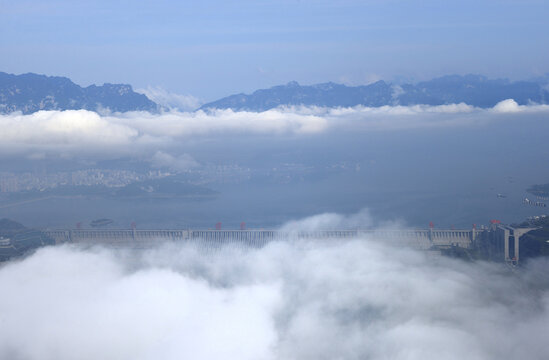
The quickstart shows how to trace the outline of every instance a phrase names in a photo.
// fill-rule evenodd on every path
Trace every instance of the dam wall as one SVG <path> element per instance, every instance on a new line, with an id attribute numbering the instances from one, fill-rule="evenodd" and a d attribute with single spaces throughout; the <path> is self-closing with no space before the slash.
<path id="1" fill-rule="evenodd" d="M 422 250 L 455 246 L 463 248 L 471 248 L 479 232 L 475 230 L 399 230 L 337 230 L 303 231 L 257 230 L 194 230 L 190 229 L 170 230 L 102 229 L 87 229 L 69 230 L 59 229 L 57 230 L 43 230 L 47 235 L 55 240 L 56 244 L 67 243 L 110 246 L 108 247 L 116 247 L 148 248 L 164 242 L 172 242 L 199 241 L 208 247 L 229 244 L 253 247 L 260 247 L 271 241 L 299 239 L 336 239 L 369 238 L 376 239 L 397 245 L 408 246 Z"/>

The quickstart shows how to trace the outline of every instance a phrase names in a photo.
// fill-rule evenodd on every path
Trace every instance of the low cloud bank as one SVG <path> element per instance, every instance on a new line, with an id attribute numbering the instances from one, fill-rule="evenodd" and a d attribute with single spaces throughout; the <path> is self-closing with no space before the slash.
<path id="1" fill-rule="evenodd" d="M 151 100 L 160 105 L 164 108 L 172 110 L 181 111 L 193 111 L 199 107 L 204 103 L 200 99 L 191 95 L 183 95 L 169 92 L 161 87 L 156 86 L 156 87 L 149 86 L 149 87 L 142 89 L 137 89 L 136 92 L 141 93 L 145 95 Z"/>
<path id="2" fill-rule="evenodd" d="M 209 254 L 191 244 L 173 244 L 143 253 L 119 253 L 98 249 L 84 250 L 66 246 L 43 249 L 22 261 L 9 263 L 0 268 L 0 358 L 23 359 L 221 359 L 546 359 L 549 355 L 546 345 L 546 330 L 549 319 L 549 262 L 534 262 L 527 268 L 512 273 L 500 265 L 483 263 L 472 264 L 442 258 L 430 259 L 420 252 L 386 246 L 371 238 L 349 241 L 316 240 L 272 243 L 261 249 L 245 250 L 226 247 Z"/>
<path id="3" fill-rule="evenodd" d="M 180 172 L 188 170 L 199 166 L 199 164 L 193 157 L 188 154 L 183 154 L 177 157 L 161 151 L 157 151 L 151 158 L 151 166 L 155 168 L 166 168 L 176 172 Z"/>
<path id="4" fill-rule="evenodd" d="M 339 230 L 363 228 L 367 228 L 372 226 L 374 222 L 368 209 L 364 209 L 355 214 L 347 216 L 335 213 L 328 213 L 320 214 L 304 218 L 304 219 L 290 221 L 284 224 L 280 229 L 280 231 L 287 232 L 312 231 L 333 230 Z"/>
<path id="5" fill-rule="evenodd" d="M 549 113 L 549 105 L 520 106 L 513 100 L 505 100 L 488 110 L 475 108 L 465 104 L 434 106 L 421 105 L 411 106 L 386 106 L 378 108 L 357 107 L 346 108 L 291 107 L 271 110 L 259 113 L 227 110 L 184 112 L 173 111 L 157 114 L 138 112 L 104 115 L 84 110 L 72 111 L 42 111 L 28 115 L 17 113 L 0 116 L 0 157 L 24 156 L 33 159 L 52 157 L 66 158 L 89 157 L 99 159 L 120 158 L 131 155 L 153 162 L 158 162 L 149 154 L 166 153 L 175 158 L 183 156 L 174 149 L 183 143 L 201 138 L 213 139 L 232 134 L 247 136 L 312 136 L 333 131 L 396 131 L 405 129 L 471 126 L 497 121 L 511 114 L 518 119 L 532 115 Z"/>

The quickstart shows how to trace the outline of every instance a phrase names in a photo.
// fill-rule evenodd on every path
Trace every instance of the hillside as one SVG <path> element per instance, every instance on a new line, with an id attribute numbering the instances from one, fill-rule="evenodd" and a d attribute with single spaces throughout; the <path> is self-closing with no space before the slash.
<path id="1" fill-rule="evenodd" d="M 17 222 L 7 219 L 0 219 L 0 262 L 8 260 L 14 257 L 21 256 L 32 250 L 42 246 L 54 244 L 54 240 L 48 237 L 43 233 L 37 230 L 29 229 Z"/>

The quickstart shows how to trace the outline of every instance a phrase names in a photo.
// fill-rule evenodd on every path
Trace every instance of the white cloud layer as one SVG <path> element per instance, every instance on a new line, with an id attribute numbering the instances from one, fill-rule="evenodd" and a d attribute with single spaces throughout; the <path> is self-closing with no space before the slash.
<path id="1" fill-rule="evenodd" d="M 541 261 L 514 273 L 495 264 L 460 262 L 442 258 L 433 260 L 422 253 L 389 247 L 369 239 L 350 241 L 274 242 L 263 248 L 245 251 L 226 247 L 214 253 L 206 253 L 191 245 L 170 245 L 141 254 L 115 253 L 104 250 L 83 250 L 66 246 L 43 249 L 23 260 L 3 265 L 0 269 L 0 359 L 34 359 L 106 359 L 243 359 L 441 359 L 548 359 L 549 353 L 546 344 L 549 299 L 548 262 Z"/>
<path id="2" fill-rule="evenodd" d="M 152 162 L 152 166 L 156 168 L 166 168 L 178 172 L 182 172 L 198 166 L 200 165 L 195 161 L 193 157 L 188 154 L 183 154 L 176 157 L 161 151 L 157 151 L 153 156 L 151 160 Z"/>
<path id="3" fill-rule="evenodd" d="M 138 89 L 135 91 L 145 95 L 151 100 L 165 108 L 173 110 L 182 111 L 194 111 L 203 104 L 203 101 L 191 95 L 183 95 L 169 92 L 161 87 L 154 87 L 150 86 L 144 89 Z"/>
<path id="4" fill-rule="evenodd" d="M 458 104 L 435 106 L 418 105 L 414 106 L 387 106 L 376 108 L 361 107 L 342 108 L 295 107 L 275 109 L 259 113 L 227 110 L 218 110 L 211 112 L 169 112 L 158 114 L 138 112 L 104 115 L 85 110 L 71 111 L 42 111 L 28 115 L 17 113 L 0 116 L 0 156 L 24 156 L 37 159 L 48 157 L 74 158 L 80 156 L 89 156 L 99 158 L 117 158 L 131 155 L 145 157 L 154 164 L 170 160 L 165 155 L 178 159 L 179 164 L 186 161 L 179 152 L 169 153 L 169 148 L 190 140 L 205 137 L 214 138 L 232 134 L 281 136 L 286 135 L 312 135 L 325 133 L 329 131 L 393 131 L 405 129 L 468 126 L 497 121 L 508 114 L 512 114 L 514 118 L 549 113 L 549 105 L 520 106 L 513 100 L 504 100 L 492 109 L 478 109 L 465 104 Z M 156 159 L 151 159 L 148 154 L 157 154 Z"/>
<path id="5" fill-rule="evenodd" d="M 357 213 L 349 216 L 346 216 L 335 213 L 328 213 L 320 214 L 304 218 L 304 219 L 289 221 L 283 225 L 280 230 L 286 232 L 310 231 L 329 230 L 351 229 L 362 228 L 368 228 L 373 224 L 373 220 L 368 210 L 364 209 Z"/>

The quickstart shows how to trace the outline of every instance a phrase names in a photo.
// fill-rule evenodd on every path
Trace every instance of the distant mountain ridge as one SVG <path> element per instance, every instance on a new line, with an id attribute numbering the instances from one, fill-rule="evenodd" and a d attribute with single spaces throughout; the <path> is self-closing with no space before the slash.
<path id="1" fill-rule="evenodd" d="M 546 81 L 541 78 L 536 81 L 523 81 L 511 82 L 505 79 L 491 80 L 479 75 L 449 75 L 415 84 L 396 85 L 382 81 L 362 86 L 348 86 L 331 82 L 307 86 L 303 86 L 294 81 L 284 85 L 275 86 L 271 88 L 258 90 L 249 95 L 243 94 L 232 95 L 203 105 L 200 109 L 231 109 L 237 111 L 263 111 L 282 106 L 293 106 L 350 107 L 360 105 L 371 107 L 378 107 L 388 105 L 401 105 L 405 106 L 421 104 L 430 105 L 442 105 L 456 103 L 464 103 L 474 106 L 484 108 L 492 107 L 501 101 L 512 98 L 519 104 L 537 103 L 544 104 L 549 102 L 549 88 Z"/>
<path id="2" fill-rule="evenodd" d="M 83 109 L 95 111 L 101 111 L 108 110 L 113 112 L 142 111 L 156 112 L 160 107 L 144 95 L 134 92 L 131 86 L 126 84 L 111 84 L 107 83 L 101 86 L 92 85 L 84 88 L 74 83 L 69 78 L 40 75 L 31 73 L 16 75 L 0 72 L 0 113 L 8 113 L 19 111 L 25 114 L 33 113 L 40 110 L 60 110 Z"/>
<path id="3" fill-rule="evenodd" d="M 481 75 L 449 75 L 413 84 L 399 85 L 381 81 L 361 86 L 348 86 L 331 82 L 304 86 L 294 81 L 267 89 L 257 90 L 251 94 L 235 94 L 203 105 L 198 109 L 231 109 L 235 111 L 263 111 L 283 106 L 353 107 L 359 105 L 374 107 L 402 105 L 441 105 L 457 103 L 465 103 L 476 107 L 487 108 L 495 106 L 500 101 L 512 98 L 520 105 L 532 103 L 545 104 L 549 103 L 549 74 L 529 81 L 518 81 L 514 82 L 504 79 L 491 80 Z M 0 113 L 9 113 L 18 111 L 28 114 L 41 110 L 62 110 L 83 109 L 100 112 L 108 111 L 113 112 L 142 111 L 157 112 L 165 109 L 144 95 L 134 91 L 130 85 L 105 83 L 101 86 L 92 85 L 87 87 L 81 87 L 65 77 L 48 76 L 31 73 L 16 75 L 0 72 Z"/>

